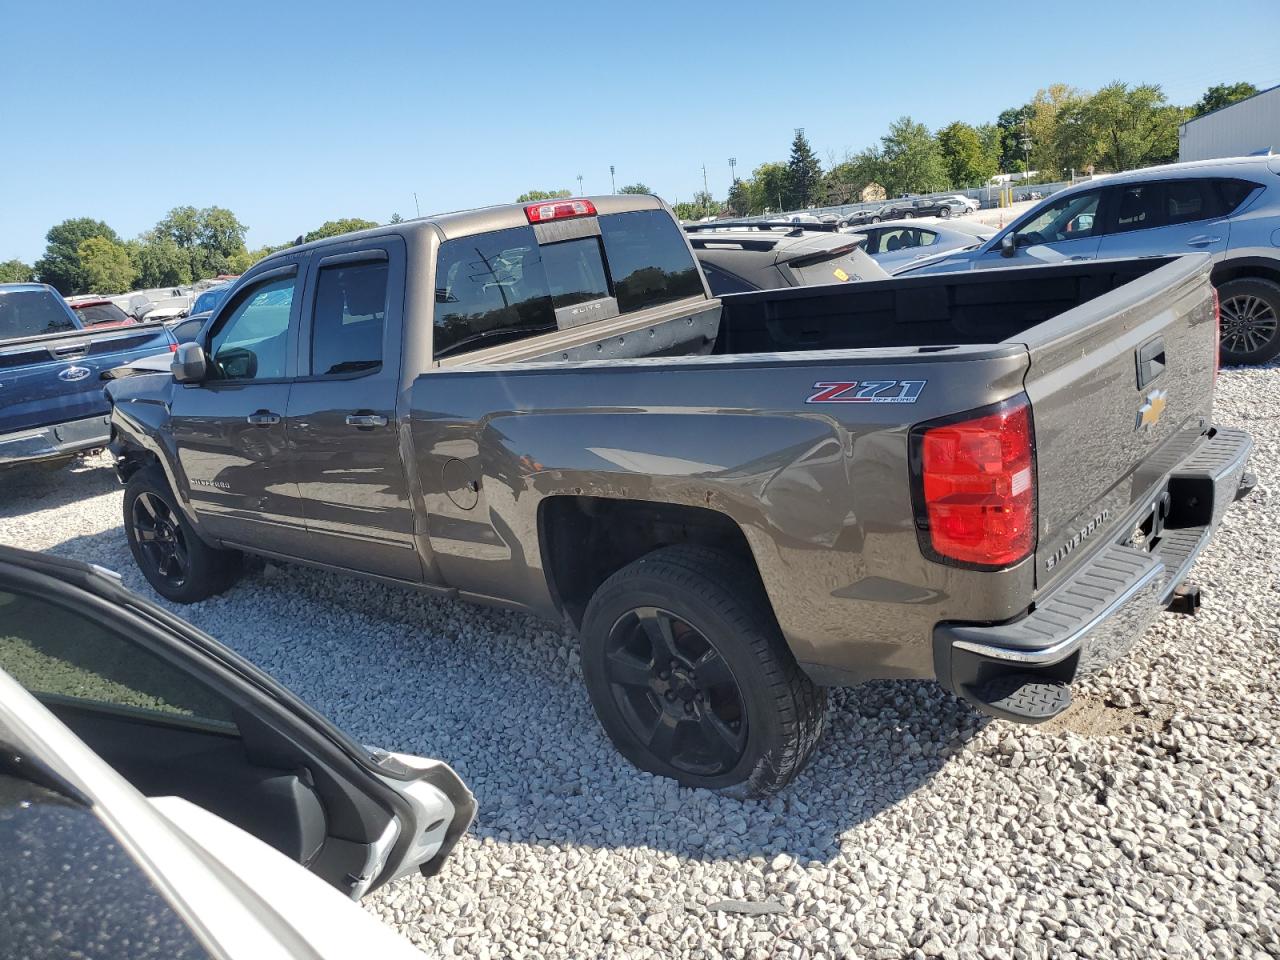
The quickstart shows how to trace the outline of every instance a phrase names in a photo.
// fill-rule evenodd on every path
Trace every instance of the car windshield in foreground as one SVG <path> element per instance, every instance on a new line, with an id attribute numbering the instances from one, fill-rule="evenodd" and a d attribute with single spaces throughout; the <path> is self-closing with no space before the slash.
<path id="1" fill-rule="evenodd" d="M 0 342 L 69 331 L 76 328 L 66 309 L 60 302 L 56 294 L 46 289 L 0 291 Z"/>

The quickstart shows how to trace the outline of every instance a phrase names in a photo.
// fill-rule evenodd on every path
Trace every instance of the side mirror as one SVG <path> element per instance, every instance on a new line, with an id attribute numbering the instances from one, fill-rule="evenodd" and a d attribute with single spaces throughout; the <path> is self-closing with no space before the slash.
<path id="1" fill-rule="evenodd" d="M 207 361 L 203 348 L 199 343 L 187 342 L 179 345 L 172 363 L 171 370 L 175 381 L 181 383 L 200 383 L 207 377 Z"/>
<path id="2" fill-rule="evenodd" d="M 1012 231 L 1002 237 L 1000 243 L 1001 254 L 1003 257 L 1010 258 L 1015 256 L 1017 251 L 1016 241 Z"/>

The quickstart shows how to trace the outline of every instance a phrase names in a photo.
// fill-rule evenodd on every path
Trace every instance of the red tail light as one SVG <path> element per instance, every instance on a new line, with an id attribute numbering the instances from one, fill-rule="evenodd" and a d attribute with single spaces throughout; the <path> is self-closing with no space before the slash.
<path id="1" fill-rule="evenodd" d="M 171 342 L 169 345 L 169 352 L 176 353 L 178 349 L 178 344 L 175 342 Z"/>
<path id="2" fill-rule="evenodd" d="M 1036 486 L 1033 426 L 1029 404 L 1025 396 L 955 418 L 918 425 L 912 432 L 912 457 L 916 518 L 921 547 L 927 556 L 940 562 L 985 568 L 1007 567 L 1029 556 L 1036 543 Z"/>
<path id="3" fill-rule="evenodd" d="M 1220 365 L 1221 343 L 1221 319 L 1220 298 L 1216 287 L 1211 287 L 1213 296 L 1213 307 L 1215 323 L 1214 358 L 1214 370 L 1215 382 L 1218 376 Z"/>
<path id="4" fill-rule="evenodd" d="M 529 223 L 539 223 L 557 220 L 596 215 L 597 211 L 594 205 L 590 200 L 582 199 L 564 199 L 526 205 L 524 209 Z"/>

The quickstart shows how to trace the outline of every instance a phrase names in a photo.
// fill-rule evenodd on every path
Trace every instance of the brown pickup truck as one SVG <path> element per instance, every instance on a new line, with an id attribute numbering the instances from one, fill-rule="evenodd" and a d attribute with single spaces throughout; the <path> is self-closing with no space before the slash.
<path id="1" fill-rule="evenodd" d="M 170 372 L 116 379 L 108 388 L 128 539 L 143 573 L 162 596 L 189 603 L 230 587 L 244 552 L 307 563 L 562 620 L 580 635 L 585 680 L 604 729 L 631 762 L 687 784 L 759 793 L 779 789 L 801 769 L 822 732 L 827 687 L 883 678 L 935 678 L 976 707 L 1003 718 L 1036 723 L 1068 707 L 1072 679 L 1122 654 L 1164 606 L 1194 607 L 1195 591 L 1179 585 L 1230 503 L 1248 489 L 1249 436 L 1212 425 L 1217 309 L 1204 256 L 1107 261 L 784 289 L 713 299 L 673 216 L 655 197 L 600 197 L 488 208 L 415 220 L 290 248 L 267 257 L 237 281 L 198 342 L 181 345 Z"/>

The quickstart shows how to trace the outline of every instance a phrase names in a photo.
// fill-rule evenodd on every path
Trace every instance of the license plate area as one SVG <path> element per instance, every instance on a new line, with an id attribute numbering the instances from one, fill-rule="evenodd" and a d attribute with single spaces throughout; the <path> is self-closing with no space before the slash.
<path id="1" fill-rule="evenodd" d="M 1158 543 L 1169 521 L 1173 508 L 1173 499 L 1167 487 L 1153 497 L 1144 511 L 1138 517 L 1122 544 L 1150 553 Z"/>

